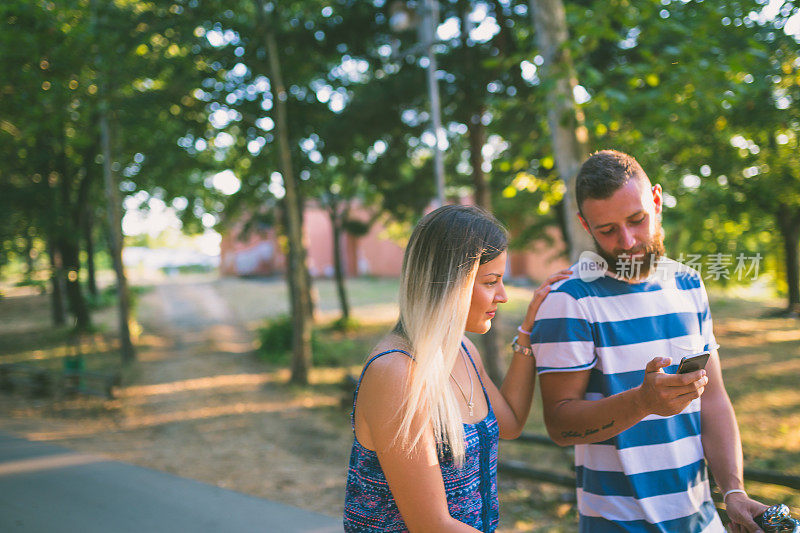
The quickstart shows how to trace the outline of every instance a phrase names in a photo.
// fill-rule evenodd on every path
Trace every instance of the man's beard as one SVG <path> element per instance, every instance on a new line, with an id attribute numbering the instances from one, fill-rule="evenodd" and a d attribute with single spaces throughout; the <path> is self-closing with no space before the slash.
<path id="1" fill-rule="evenodd" d="M 629 250 L 616 249 L 611 252 L 605 251 L 593 237 L 597 253 L 608 263 L 608 269 L 619 277 L 628 280 L 648 277 L 652 269 L 656 267 L 658 260 L 665 255 L 664 240 L 664 233 L 661 224 L 657 222 L 656 231 L 651 241 L 639 245 Z M 632 258 L 631 255 L 643 253 L 641 257 Z"/>

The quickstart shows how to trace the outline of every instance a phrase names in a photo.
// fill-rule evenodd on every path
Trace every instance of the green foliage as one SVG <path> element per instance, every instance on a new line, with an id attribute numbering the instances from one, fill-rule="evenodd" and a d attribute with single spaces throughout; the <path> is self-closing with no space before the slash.
<path id="1" fill-rule="evenodd" d="M 0 154 L 7 163 L 0 171 L 0 265 L 23 254 L 32 239 L 41 253 L 54 238 L 76 239 L 83 208 L 103 221 L 104 201 L 100 177 L 98 114 L 108 106 L 116 133 L 113 146 L 123 190 L 174 203 L 188 232 L 202 229 L 202 214 L 213 213 L 220 229 L 252 216 L 246 224 L 280 226 L 282 198 L 275 135 L 275 107 L 266 54 L 265 28 L 277 35 L 286 86 L 292 163 L 305 199 L 317 201 L 347 231 L 362 235 L 379 216 L 392 215 L 389 224 L 407 230 L 429 203 L 434 191 L 428 100 L 416 30 L 394 31 L 388 23 L 396 2 L 342 0 L 333 4 L 324 0 L 145 3 L 64 1 L 58 4 L 12 0 L 3 3 L 0 66 L 15 75 L 2 81 Z M 789 1 L 771 18 L 757 19 L 765 3 L 753 0 L 707 2 L 589 0 L 565 3 L 578 81 L 590 98 L 581 104 L 592 150 L 612 147 L 635 154 L 653 180 L 661 183 L 671 202 L 663 215 L 669 253 L 759 253 L 780 265 L 786 224 L 800 208 L 798 44 L 780 29 L 799 8 Z M 439 2 L 441 20 L 467 27 L 469 17 L 483 13 L 498 25 L 494 34 L 479 38 L 462 33 L 437 44 L 448 192 L 454 195 L 474 191 L 475 164 L 485 167 L 494 210 L 511 231 L 513 246 L 523 248 L 561 220 L 561 194 L 546 118 L 549 81 L 539 79 L 534 29 L 527 0 L 489 1 Z M 237 193 L 225 195 L 210 184 L 210 175 L 231 168 L 242 184 Z M 354 206 L 367 208 L 367 218 L 351 224 Z"/>
<path id="2" fill-rule="evenodd" d="M 88 294 L 87 299 L 89 306 L 92 310 L 98 310 L 110 307 L 116 304 L 117 299 L 116 292 L 116 287 L 110 286 L 102 289 L 95 295 Z"/>
<path id="3" fill-rule="evenodd" d="M 325 343 L 320 343 L 314 347 L 314 364 L 319 366 L 328 367 L 336 367 L 349 366 L 355 364 L 363 360 L 364 354 L 368 352 L 369 348 L 364 346 L 357 338 L 342 337 L 337 339 L 333 338 L 326 339 Z"/>
<path id="4" fill-rule="evenodd" d="M 117 293 L 116 286 L 107 286 L 100 290 L 96 296 L 91 295 L 87 295 L 87 300 L 90 308 L 95 311 L 106 309 L 117 305 Z M 129 296 L 130 312 L 132 317 L 135 317 L 140 297 L 153 289 L 150 287 L 136 285 L 136 286 L 128 286 Z"/>
<path id="5" fill-rule="evenodd" d="M 351 319 L 345 322 L 338 320 L 323 328 L 315 328 L 312 332 L 312 343 L 313 361 L 315 365 L 332 367 L 354 364 L 362 360 L 364 356 L 371 348 L 371 343 L 375 340 L 370 336 L 364 337 L 358 333 L 362 329 L 355 319 Z M 266 321 L 258 330 L 258 345 L 256 352 L 260 358 L 272 364 L 285 365 L 290 361 L 292 346 L 292 337 L 293 331 L 291 317 L 284 315 Z"/>
<path id="6" fill-rule="evenodd" d="M 24 279 L 15 283 L 16 286 L 28 286 L 37 288 L 41 294 L 45 294 L 47 291 L 47 282 L 43 280 L 33 279 Z"/>
<path id="7" fill-rule="evenodd" d="M 340 318 L 334 321 L 331 325 L 331 330 L 345 333 L 355 331 L 362 326 L 359 321 L 352 317 L 348 318 Z"/>
<path id="8" fill-rule="evenodd" d="M 267 320 L 258 330 L 258 343 L 257 352 L 259 356 L 269 362 L 279 364 L 284 364 L 288 362 L 292 347 L 293 326 L 291 317 L 287 315 L 283 315 L 278 317 Z M 312 347 L 316 336 L 312 330 Z"/>
<path id="9" fill-rule="evenodd" d="M 176 266 L 162 267 L 161 270 L 167 274 L 172 274 L 177 273 L 182 274 L 203 273 L 207 273 L 212 271 L 215 269 L 209 265 L 196 264 L 194 265 L 180 265 Z"/>
<path id="10" fill-rule="evenodd" d="M 366 222 L 359 220 L 350 218 L 343 221 L 342 229 L 352 236 L 359 237 L 365 236 L 369 232 L 370 226 Z"/>

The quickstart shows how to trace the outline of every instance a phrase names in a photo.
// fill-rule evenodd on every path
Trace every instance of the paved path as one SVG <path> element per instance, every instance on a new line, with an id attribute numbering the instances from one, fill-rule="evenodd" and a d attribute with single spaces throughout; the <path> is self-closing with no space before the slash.
<path id="1" fill-rule="evenodd" d="M 165 532 L 220 533 L 252 532 L 287 533 L 329 533 L 342 531 L 340 520 L 157 471 L 75 452 L 57 446 L 29 441 L 0 432 L 0 532 L 117 533 Z"/>

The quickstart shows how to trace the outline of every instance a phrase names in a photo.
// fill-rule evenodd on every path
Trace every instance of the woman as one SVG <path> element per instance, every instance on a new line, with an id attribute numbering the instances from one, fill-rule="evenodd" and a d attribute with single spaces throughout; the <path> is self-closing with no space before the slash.
<path id="1" fill-rule="evenodd" d="M 499 303 L 507 302 L 502 277 L 506 266 L 507 233 L 492 215 L 475 206 L 444 206 L 425 216 L 414 230 L 404 255 L 400 291 L 400 318 L 394 330 L 377 344 L 358 381 L 352 418 L 355 437 L 350 459 L 344 515 L 346 532 L 403 531 L 467 532 L 496 530 L 498 519 L 496 471 L 498 437 L 513 438 L 519 436 L 530 409 L 535 377 L 535 362 L 530 353 L 529 335 L 537 310 L 553 282 L 567 277 L 562 271 L 535 292 L 520 329 L 519 341 L 514 343 L 514 357 L 500 390 L 489 380 L 476 347 L 464 336 L 464 332 L 486 333 Z"/>

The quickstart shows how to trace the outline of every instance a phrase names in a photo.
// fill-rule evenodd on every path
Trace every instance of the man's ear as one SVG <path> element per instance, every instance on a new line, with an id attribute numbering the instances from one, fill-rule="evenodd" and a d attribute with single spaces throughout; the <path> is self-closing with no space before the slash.
<path id="1" fill-rule="evenodd" d="M 592 235 L 588 224 L 584 218 L 583 217 L 581 213 L 578 213 L 578 217 L 583 227 L 590 236 Z"/>
<path id="2" fill-rule="evenodd" d="M 662 188 L 660 184 L 656 184 L 652 186 L 653 200 L 656 214 L 661 214 L 663 210 L 663 193 Z"/>

